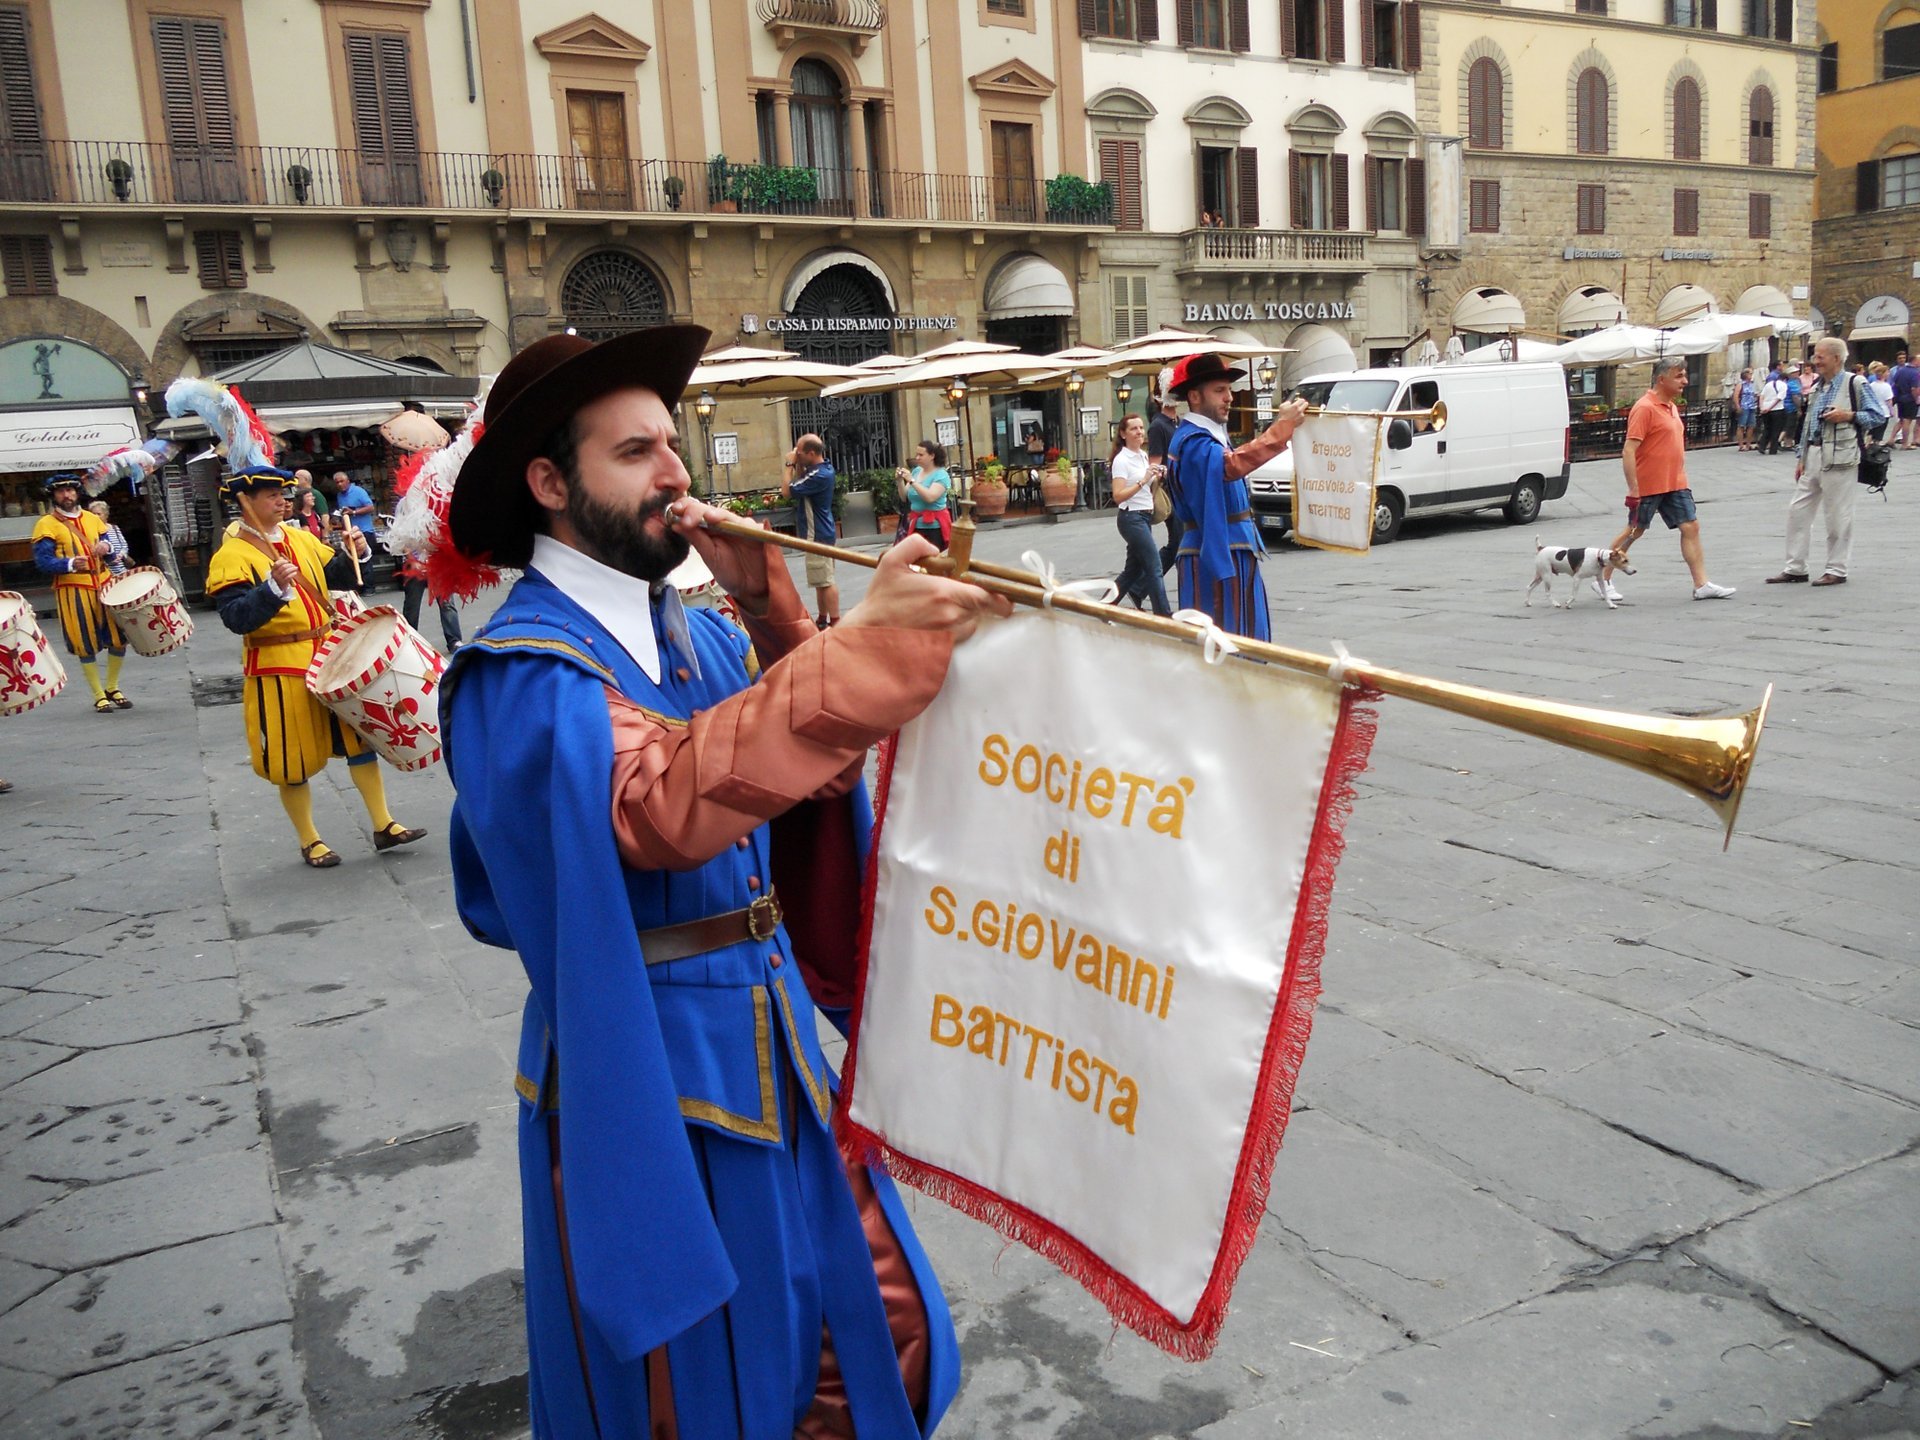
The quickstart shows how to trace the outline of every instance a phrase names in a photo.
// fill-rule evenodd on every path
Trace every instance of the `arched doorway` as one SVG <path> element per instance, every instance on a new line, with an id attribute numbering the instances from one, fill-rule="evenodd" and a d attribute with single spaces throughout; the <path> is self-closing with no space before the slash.
<path id="1" fill-rule="evenodd" d="M 598 342 L 638 329 L 667 323 L 668 309 L 664 287 L 647 265 L 631 253 L 621 250 L 599 250 L 582 257 L 568 272 L 561 289 L 561 309 L 567 325 L 588 340 Z"/>
<path id="2" fill-rule="evenodd" d="M 838 472 L 846 476 L 874 468 L 892 469 L 904 458 L 898 442 L 893 401 L 888 395 L 873 394 L 822 399 L 796 399 L 789 404 L 792 435 L 819 433 Z M 790 307 L 790 317 L 805 321 L 888 317 L 892 310 L 879 281 L 869 271 L 851 262 L 830 265 L 808 281 Z M 786 337 L 790 347 L 808 360 L 849 366 L 890 350 L 888 331 L 809 329 Z"/>

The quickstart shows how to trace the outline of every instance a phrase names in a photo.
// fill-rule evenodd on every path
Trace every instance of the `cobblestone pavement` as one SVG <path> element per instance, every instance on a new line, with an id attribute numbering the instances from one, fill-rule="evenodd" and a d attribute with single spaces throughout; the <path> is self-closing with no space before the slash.
<path id="1" fill-rule="evenodd" d="M 1708 558 L 1734 600 L 1691 602 L 1673 536 L 1646 537 L 1624 608 L 1523 609 L 1534 535 L 1487 517 L 1422 524 L 1364 560 L 1283 549 L 1266 569 L 1280 638 L 1422 673 L 1589 704 L 1686 714 L 1751 705 L 1769 680 L 1779 688 L 1739 832 L 1725 855 L 1709 812 L 1676 789 L 1548 744 L 1390 700 L 1348 836 L 1316 1025 L 1262 1234 L 1213 1361 L 1183 1365 L 1138 1342 L 1041 1261 L 925 1198 L 914 1207 L 961 1326 L 967 1382 L 942 1435 L 1077 1440 L 1266 1437 L 1920 1436 L 1920 968 L 1916 968 L 1916 675 L 1915 462 L 1900 456 L 1891 503 L 1861 497 L 1853 581 L 1843 588 L 1771 587 L 1790 469 L 1723 450 L 1693 460 Z M 127 665 L 133 712 L 94 717 L 79 679 L 50 706 L 0 725 L 0 1009 L 0 1432 L 10 1437 L 495 1437 L 525 1432 L 511 1062 L 522 985 L 516 959 L 470 943 L 449 907 L 444 773 L 388 777 L 396 813 L 435 832 L 427 843 L 377 858 L 341 768 L 318 781 L 320 826 L 348 863 L 305 873 L 272 792 L 246 769 L 229 688 L 238 646 L 207 613 L 188 652 Z M 981 553 L 1004 561 L 1038 548 L 1069 578 L 1118 569 L 1121 547 L 1107 516 L 988 534 Z M 1550 543 L 1604 545 L 1618 526 L 1618 466 L 1593 464 L 1535 528 Z"/>

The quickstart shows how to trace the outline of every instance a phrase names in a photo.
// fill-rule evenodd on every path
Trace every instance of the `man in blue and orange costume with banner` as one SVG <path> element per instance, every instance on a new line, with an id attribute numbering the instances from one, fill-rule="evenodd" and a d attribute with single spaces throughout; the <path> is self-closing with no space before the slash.
<path id="1" fill-rule="evenodd" d="M 38 520 L 31 534 L 34 565 L 52 580 L 62 630 L 68 650 L 76 658 L 93 694 L 96 714 L 132 708 L 132 703 L 117 686 L 125 654 L 125 638 L 101 601 L 100 590 L 111 577 L 107 559 L 110 549 L 105 521 L 80 506 L 81 480 L 77 474 L 54 474 L 45 482 L 52 509 Z M 97 658 L 102 649 L 109 655 L 104 684 L 99 674 Z"/>
<path id="2" fill-rule="evenodd" d="M 443 742 L 456 791 L 451 844 L 458 911 L 476 937 L 518 950 L 531 983 L 517 1068 L 532 1432 L 545 1440 L 768 1440 L 787 1436 L 904 1440 L 932 1433 L 957 1387 L 959 1353 L 945 1300 L 888 1176 L 842 1154 L 830 1124 L 838 1084 L 817 1039 L 815 1005 L 844 1028 L 858 961 L 862 873 L 872 823 L 861 772 L 868 749 L 935 698 L 955 644 L 1006 604 L 979 589 L 912 569 L 935 549 L 913 536 L 887 553 L 863 602 L 825 632 L 813 626 L 783 563 L 763 546 L 702 528 L 725 515 L 691 498 L 672 412 L 709 336 L 699 327 L 658 327 L 595 344 L 567 334 L 538 341 L 506 365 L 488 396 L 484 432 L 455 480 L 448 516 L 451 547 L 471 561 L 525 569 L 490 622 L 456 655 L 442 684 Z M 714 611 L 683 608 L 667 578 L 693 547 L 740 606 L 745 632 Z"/>
<path id="3" fill-rule="evenodd" d="M 1235 449 L 1227 430 L 1236 380 L 1244 379 L 1245 370 L 1228 366 L 1217 354 L 1200 352 L 1174 365 L 1168 392 L 1188 405 L 1188 412 L 1168 446 L 1169 482 L 1175 513 L 1185 528 L 1176 560 L 1181 609 L 1205 611 L 1222 630 L 1262 640 L 1272 639 L 1268 599 L 1259 566 L 1265 549 L 1252 509 L 1246 476 L 1282 452 L 1306 411 L 1306 401 L 1296 399 L 1279 406 L 1272 424 L 1262 434 Z"/>
<path id="4" fill-rule="evenodd" d="M 250 760 L 255 773 L 275 785 L 298 837 L 303 862 L 312 869 L 337 867 L 341 857 L 326 845 L 315 828 L 309 780 L 334 756 L 346 758 L 351 778 L 368 811 L 376 851 L 416 842 L 427 831 L 402 825 L 390 814 L 375 752 L 309 692 L 304 681 L 316 649 L 335 622 L 328 587 L 352 580 L 352 560 L 302 529 L 280 523 L 286 512 L 281 495 L 293 476 L 278 469 L 261 467 L 229 474 L 222 491 L 239 508 L 239 524 L 231 528 L 210 562 L 205 589 L 228 629 L 243 637 L 245 721 Z M 371 552 L 364 539 L 353 536 L 364 557 Z"/>

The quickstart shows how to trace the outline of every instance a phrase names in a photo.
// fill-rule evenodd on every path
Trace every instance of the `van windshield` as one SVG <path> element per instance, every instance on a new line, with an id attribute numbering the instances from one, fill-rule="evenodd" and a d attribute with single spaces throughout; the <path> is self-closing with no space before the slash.
<path id="1" fill-rule="evenodd" d="M 1400 382 L 1388 377 L 1303 383 L 1298 392 L 1312 404 L 1339 411 L 1383 410 L 1387 409 Z"/>

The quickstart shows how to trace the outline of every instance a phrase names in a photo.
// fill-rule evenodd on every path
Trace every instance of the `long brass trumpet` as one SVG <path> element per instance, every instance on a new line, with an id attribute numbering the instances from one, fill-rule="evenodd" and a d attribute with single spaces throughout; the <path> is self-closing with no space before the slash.
<path id="1" fill-rule="evenodd" d="M 1438 432 L 1444 430 L 1448 423 L 1449 408 L 1444 400 L 1436 400 L 1431 406 L 1408 410 L 1385 411 L 1377 410 L 1347 410 L 1334 407 L 1308 405 L 1306 414 L 1310 416 L 1328 414 L 1359 417 L 1391 419 L 1402 418 L 1414 421 L 1426 420 L 1431 431 Z M 1249 406 L 1233 406 L 1234 413 L 1258 415 L 1259 411 Z"/>
<path id="2" fill-rule="evenodd" d="M 1573 705 L 1422 677 L 1348 658 L 1339 659 L 1249 638 L 1233 637 L 1239 655 L 1325 678 L 1340 676 L 1374 690 L 1543 739 L 1662 778 L 1703 800 L 1723 822 L 1723 849 L 1729 845 L 1772 696 L 1771 684 L 1756 707 L 1733 715 L 1700 718 L 1652 716 Z M 1096 602 L 1058 589 L 1049 595 L 1040 576 L 1024 570 L 970 559 L 966 521 L 955 526 L 953 555 L 930 557 L 922 568 L 962 579 L 1024 606 L 1065 610 L 1194 644 L 1204 643 L 1205 631 L 1184 622 Z M 721 533 L 876 569 L 878 556 L 777 533 L 745 521 L 728 519 L 714 526 Z"/>

